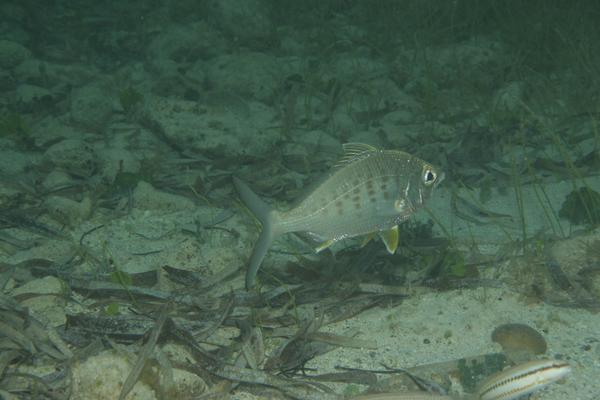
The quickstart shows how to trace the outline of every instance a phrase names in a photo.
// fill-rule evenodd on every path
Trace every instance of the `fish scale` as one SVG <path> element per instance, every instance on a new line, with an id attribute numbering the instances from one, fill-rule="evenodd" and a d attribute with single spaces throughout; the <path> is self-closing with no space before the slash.
<path id="1" fill-rule="evenodd" d="M 319 186 L 295 207 L 287 211 L 278 211 L 272 209 L 238 179 L 234 177 L 234 183 L 243 201 L 262 223 L 262 231 L 251 255 L 246 276 L 246 288 L 254 286 L 258 269 L 274 238 L 284 233 L 297 232 L 305 232 L 323 242 L 316 250 L 321 251 L 341 239 L 363 235 L 379 234 L 389 251 L 393 253 L 397 247 L 398 235 L 398 224 L 424 205 L 435 187 L 442 181 L 444 174 L 432 165 L 410 154 L 394 150 L 381 150 L 368 145 L 357 143 L 344 144 L 344 154 L 326 178 Z"/>
<path id="2" fill-rule="evenodd" d="M 321 186 L 312 193 L 297 207 L 289 211 L 280 213 L 279 218 L 284 232 L 305 231 L 323 239 L 331 239 L 338 240 L 346 237 L 350 237 L 390 228 L 399 222 L 398 214 L 394 207 L 391 193 L 398 193 L 402 184 L 397 176 L 391 173 L 387 155 L 383 152 L 379 152 L 358 161 L 336 172 Z"/>

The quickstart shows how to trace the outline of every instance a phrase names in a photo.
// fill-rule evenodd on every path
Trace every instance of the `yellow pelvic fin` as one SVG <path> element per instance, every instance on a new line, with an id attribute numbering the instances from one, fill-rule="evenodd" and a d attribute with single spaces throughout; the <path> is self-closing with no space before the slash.
<path id="1" fill-rule="evenodd" d="M 316 253 L 318 253 L 328 248 L 333 244 L 335 243 L 335 240 L 333 239 L 329 239 L 322 243 L 318 246 L 315 249 Z"/>
<path id="2" fill-rule="evenodd" d="M 398 225 L 393 226 L 390 230 L 378 232 L 378 233 L 385 245 L 387 250 L 390 254 L 394 254 L 398 246 L 399 240 L 399 234 Z"/>

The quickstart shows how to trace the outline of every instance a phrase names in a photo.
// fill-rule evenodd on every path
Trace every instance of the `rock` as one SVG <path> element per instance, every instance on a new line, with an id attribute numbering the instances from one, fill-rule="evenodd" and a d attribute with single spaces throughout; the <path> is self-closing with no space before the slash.
<path id="1" fill-rule="evenodd" d="M 205 22 L 201 21 L 187 26 L 175 25 L 168 28 L 152 40 L 147 49 L 147 52 L 150 60 L 160 60 L 158 59 L 171 60 L 177 62 L 186 62 L 195 61 L 199 59 L 207 59 L 223 52 L 227 44 L 221 34 Z"/>
<path id="2" fill-rule="evenodd" d="M 90 177 L 96 171 L 98 163 L 96 155 L 92 147 L 84 141 L 77 139 L 65 139 L 49 147 L 44 154 L 44 161 L 49 162 L 55 166 L 60 168 L 72 175 L 80 177 Z"/>
<path id="3" fill-rule="evenodd" d="M 107 182 L 114 182 L 115 178 L 119 172 L 124 172 L 136 175 L 140 173 L 141 164 L 136 155 L 124 148 L 126 144 L 123 144 L 123 148 L 118 146 L 97 149 L 96 153 L 100 162 L 99 168 L 102 176 Z"/>
<path id="4" fill-rule="evenodd" d="M 82 87 L 93 81 L 97 81 L 101 75 L 101 73 L 91 65 L 84 65 L 75 63 L 71 64 L 58 64 L 47 62 L 43 62 L 43 74 L 47 74 L 44 83 L 48 87 L 52 87 L 59 86 L 63 87 L 66 92 L 67 88 L 75 88 Z"/>
<path id="5" fill-rule="evenodd" d="M 30 50 L 18 43 L 8 40 L 0 40 L 0 68 L 12 69 L 14 68 L 27 59 L 31 57 L 31 53 Z"/>
<path id="6" fill-rule="evenodd" d="M 266 4 L 259 0 L 221 0 L 212 2 L 211 7 L 218 25 L 222 29 L 234 37 L 239 42 L 244 43 L 257 44 L 272 35 L 274 28 L 269 18 Z"/>
<path id="7" fill-rule="evenodd" d="M 157 58 L 150 61 L 151 70 L 158 76 L 157 80 L 161 81 L 168 80 L 176 80 L 180 79 L 180 65 L 176 61 L 166 58 Z"/>
<path id="8" fill-rule="evenodd" d="M 124 357 L 116 354 L 112 351 L 105 351 L 97 355 L 88 358 L 84 361 L 74 363 L 71 369 L 72 377 L 72 389 L 71 398 L 74 400 L 86 400 L 90 399 L 101 400 L 111 400 L 118 399 L 124 382 L 131 370 L 132 366 Z M 156 396 L 153 390 L 144 382 L 138 381 L 134 386 L 127 399 L 145 400 L 155 400 Z"/>
<path id="9" fill-rule="evenodd" d="M 66 125 L 61 119 L 51 115 L 38 121 L 34 121 L 31 126 L 31 137 L 34 141 L 35 145 L 41 148 L 47 148 L 53 144 L 60 142 L 61 140 L 73 138 L 79 140 L 86 135 L 81 132 L 81 130 L 71 125 Z M 88 134 L 93 139 L 95 139 L 95 135 Z"/>
<path id="10" fill-rule="evenodd" d="M 436 66 L 453 65 L 460 65 L 467 69 L 477 66 L 483 67 L 497 62 L 504 55 L 505 47 L 503 43 L 486 37 L 480 37 L 474 36 L 465 41 L 449 45 L 434 47 L 430 47 L 426 49 L 428 59 L 435 60 Z"/>
<path id="11" fill-rule="evenodd" d="M 294 144 L 305 148 L 309 155 L 309 159 L 314 162 L 323 162 L 328 163 L 332 162 L 332 154 L 340 154 L 342 150 L 342 145 L 340 141 L 329 133 L 322 130 L 317 129 L 315 130 L 306 131 L 294 138 Z"/>
<path id="12" fill-rule="evenodd" d="M 193 201 L 185 197 L 160 191 L 155 188 L 150 184 L 141 180 L 137 185 L 133 193 L 134 207 L 141 209 L 159 209 L 164 212 L 187 209 L 191 210 L 195 208 L 195 205 Z"/>
<path id="13" fill-rule="evenodd" d="M 12 75 L 7 71 L 0 69 L 0 90 L 1 92 L 13 90 L 16 86 L 16 83 Z"/>
<path id="14" fill-rule="evenodd" d="M 223 91 L 230 91 L 244 97 L 250 97 L 268 103 L 272 100 L 279 87 L 283 73 L 276 58 L 272 56 L 257 52 L 251 52 L 243 54 L 228 54 L 217 57 L 208 65 L 207 76 L 209 82 L 215 89 Z"/>
<path id="15" fill-rule="evenodd" d="M 178 63 L 169 59 L 159 59 L 151 60 L 150 66 L 156 78 L 151 80 L 151 92 L 159 96 L 166 97 L 182 97 L 186 87 L 182 84 L 182 77 L 180 71 L 180 67 Z"/>
<path id="16" fill-rule="evenodd" d="M 52 101 L 53 96 L 51 92 L 44 88 L 29 84 L 22 84 L 17 87 L 16 93 L 16 97 L 19 107 L 19 109 L 25 112 L 30 112 L 35 111 L 35 109 L 44 104 L 49 105 Z"/>
<path id="17" fill-rule="evenodd" d="M 227 104 L 215 104 L 207 108 L 199 106 L 198 102 L 161 98 L 153 98 L 146 103 L 146 113 L 160 128 L 166 137 L 172 142 L 191 154 L 212 152 L 222 157 L 238 156 L 244 154 L 265 154 L 276 142 L 278 138 L 268 128 L 272 127 L 275 117 L 274 110 L 258 102 L 244 102 L 238 99 L 241 104 L 233 104 L 233 99 Z"/>
<path id="18" fill-rule="evenodd" d="M 46 190 L 50 192 L 60 188 L 66 187 L 74 184 L 73 180 L 66 172 L 59 170 L 53 170 L 45 177 L 42 183 L 42 187 Z"/>
<path id="19" fill-rule="evenodd" d="M 21 151 L 17 151 L 6 149 L 0 149 L 0 171 L 8 176 L 13 176 L 25 172 L 26 168 L 30 167 L 34 160 L 33 157 L 28 154 Z"/>
<path id="20" fill-rule="evenodd" d="M 180 369 L 174 368 L 173 371 L 173 380 L 174 386 L 173 390 L 181 396 L 181 398 L 193 398 L 200 397 L 205 392 L 207 387 L 205 382 L 197 375 Z"/>
<path id="21" fill-rule="evenodd" d="M 114 99 L 110 97 L 106 91 L 95 85 L 88 85 L 83 87 L 73 90 L 71 97 L 71 117 L 74 122 L 84 127 L 96 132 L 102 130 L 109 120 L 115 108 L 113 104 L 116 99 L 116 94 Z"/>
<path id="22" fill-rule="evenodd" d="M 279 27 L 277 31 L 279 38 L 279 48 L 281 52 L 287 55 L 296 56 L 296 57 L 305 53 L 307 48 L 306 44 L 307 42 L 303 40 L 299 36 L 297 31 L 289 27 Z"/>
<path id="23" fill-rule="evenodd" d="M 31 58 L 24 61 L 17 66 L 14 70 L 14 75 L 16 80 L 24 83 L 36 85 L 43 86 L 47 83 L 46 81 L 48 78 L 45 72 L 46 68 L 45 64 L 36 59 Z"/>
<path id="24" fill-rule="evenodd" d="M 12 296 L 16 296 L 28 294 L 48 294 L 63 295 L 67 294 L 68 290 L 64 283 L 58 278 L 51 276 L 37 279 L 28 282 L 14 289 L 11 293 Z"/>
<path id="25" fill-rule="evenodd" d="M 127 359 L 114 351 L 106 350 L 97 355 L 88 358 L 84 361 L 74 363 L 72 370 L 73 382 L 72 400 L 111 400 L 118 399 L 124 382 L 133 367 Z M 156 387 L 160 386 L 164 392 L 159 398 L 165 398 L 164 393 L 168 394 L 167 398 L 180 399 L 188 399 L 201 397 L 206 391 L 206 383 L 195 374 L 176 368 L 172 368 L 172 381 L 167 380 L 158 368 L 146 368 L 143 375 L 144 379 L 139 379 L 126 399 L 147 400 L 153 400 L 157 398 L 153 388 L 147 384 L 148 379 L 156 381 Z"/>
<path id="26" fill-rule="evenodd" d="M 358 56 L 352 52 L 339 55 L 336 58 L 333 70 L 323 71 L 326 79 L 334 78 L 344 82 L 357 82 L 359 79 L 371 82 L 373 78 L 389 76 L 389 69 L 384 63 L 365 56 Z M 390 80 L 385 82 L 387 85 L 396 86 L 394 82 Z M 327 73 L 332 75 L 327 77 Z"/>
<path id="27" fill-rule="evenodd" d="M 308 148 L 311 153 L 318 149 L 327 152 L 334 152 L 332 153 L 340 152 L 342 148 L 341 142 L 327 132 L 322 130 L 310 130 L 312 131 L 307 131 L 301 136 L 295 139 L 294 142 L 302 144 Z"/>
<path id="28" fill-rule="evenodd" d="M 191 66 L 186 72 L 185 75 L 192 80 L 200 85 L 204 84 L 204 83 L 207 78 L 206 68 L 205 62 L 201 61 L 198 61 Z M 197 88 L 201 90 L 201 87 Z"/>
<path id="29" fill-rule="evenodd" d="M 14 22 L 20 24 L 24 24 L 28 14 L 25 8 L 20 5 L 10 2 L 3 2 L 0 6 L 0 13 L 3 17 L 3 22 L 9 21 Z"/>
<path id="30" fill-rule="evenodd" d="M 51 217 L 62 225 L 74 227 L 89 217 L 92 212 L 92 203 L 90 197 L 84 197 L 82 201 L 78 202 L 68 198 L 60 196 L 49 196 L 44 203 L 46 209 Z"/>
<path id="31" fill-rule="evenodd" d="M 44 322 L 49 324 L 54 327 L 62 325 L 66 322 L 65 309 L 66 302 L 65 299 L 69 291 L 68 286 L 58 278 L 51 276 L 37 279 L 28 282 L 12 290 L 11 295 L 17 299 L 21 296 L 24 298 L 19 302 L 22 306 L 27 307 L 36 315 L 40 316 Z"/>

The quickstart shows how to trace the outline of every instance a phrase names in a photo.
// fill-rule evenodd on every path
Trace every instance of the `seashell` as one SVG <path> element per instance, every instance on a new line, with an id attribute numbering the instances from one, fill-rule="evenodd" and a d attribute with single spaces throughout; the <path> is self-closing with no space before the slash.
<path id="1" fill-rule="evenodd" d="M 547 350 L 547 345 L 543 336 L 536 330 L 528 325 L 516 323 L 511 323 L 498 326 L 492 333 L 492 340 L 502 346 L 504 352 L 508 354 L 544 354 Z"/>

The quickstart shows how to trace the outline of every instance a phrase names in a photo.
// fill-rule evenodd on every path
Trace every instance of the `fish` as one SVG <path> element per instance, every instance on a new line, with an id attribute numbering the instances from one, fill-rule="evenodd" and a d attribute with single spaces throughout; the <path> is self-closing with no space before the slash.
<path id="1" fill-rule="evenodd" d="M 563 379 L 571 373 L 572 369 L 570 365 L 564 361 L 558 360 L 549 360 L 535 360 L 514 366 L 491 376 L 482 383 L 479 386 L 475 396 L 476 400 L 511 400 L 520 398 L 543 388 L 552 383 Z"/>
<path id="2" fill-rule="evenodd" d="M 434 165 L 408 153 L 397 150 L 385 150 L 361 143 L 345 143 L 343 147 L 343 154 L 321 181 L 307 196 L 294 207 L 285 211 L 274 210 L 237 177 L 233 177 L 233 183 L 242 201 L 261 223 L 262 229 L 249 260 L 245 283 L 247 289 L 255 287 L 258 270 L 274 239 L 286 233 L 299 232 L 305 233 L 319 243 L 315 250 L 319 253 L 342 239 L 366 235 L 366 241 L 377 234 L 382 239 L 389 253 L 393 254 L 397 248 L 399 239 L 398 224 L 407 219 L 425 204 L 434 190 L 444 178 L 444 172 Z"/>
<path id="3" fill-rule="evenodd" d="M 355 397 L 351 397 L 350 400 L 452 400 L 452 398 L 448 396 L 441 395 L 424 392 L 400 392 L 380 393 L 376 393 L 361 395 Z"/>

